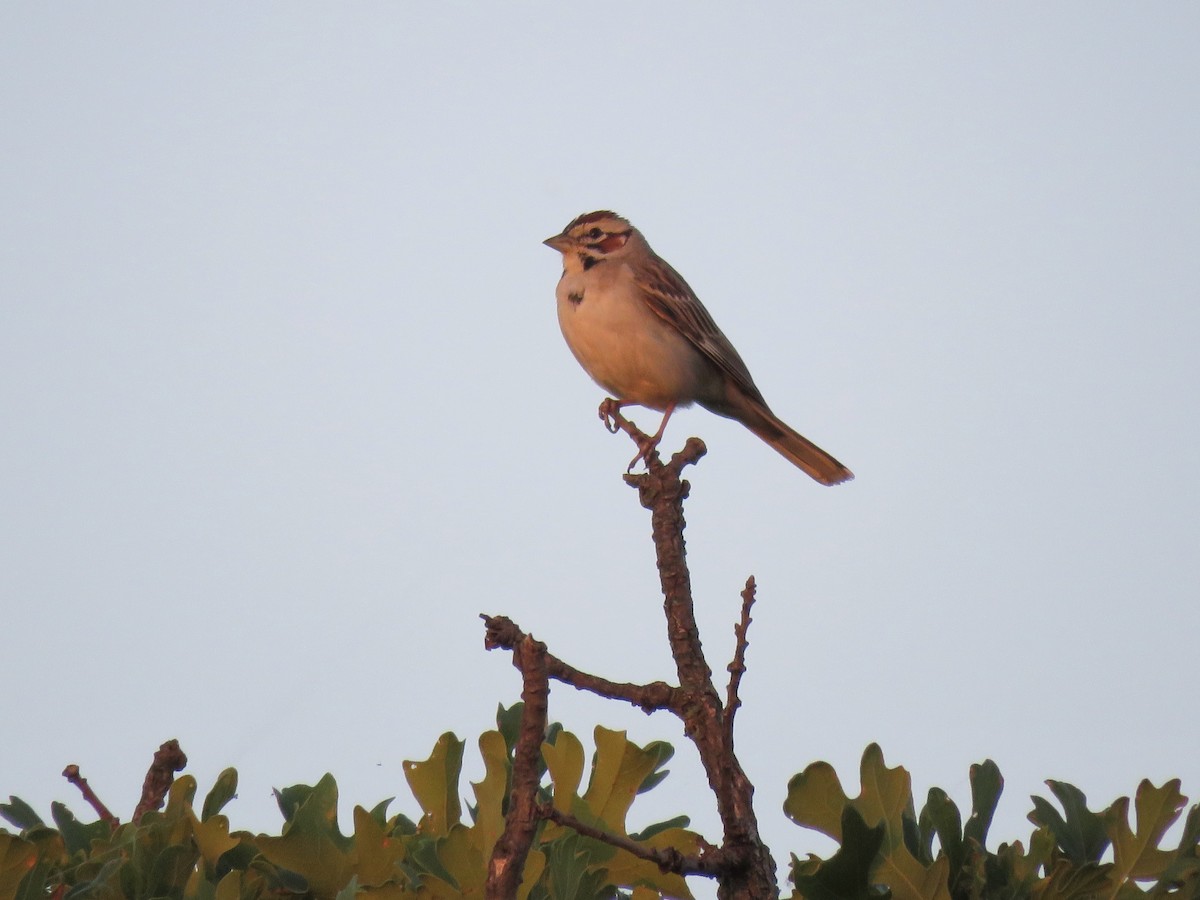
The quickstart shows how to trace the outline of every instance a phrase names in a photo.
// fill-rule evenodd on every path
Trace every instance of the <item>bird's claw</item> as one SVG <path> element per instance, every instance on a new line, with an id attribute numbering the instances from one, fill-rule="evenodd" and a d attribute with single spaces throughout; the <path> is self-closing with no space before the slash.
<path id="1" fill-rule="evenodd" d="M 606 428 L 611 434 L 615 434 L 621 429 L 617 420 L 622 404 L 618 401 L 611 398 L 606 398 L 600 405 L 598 413 Z"/>
<path id="2" fill-rule="evenodd" d="M 647 469 L 650 469 L 651 458 L 657 459 L 657 446 L 659 442 L 659 438 L 655 437 L 647 437 L 643 440 L 638 440 L 639 452 L 630 462 L 627 468 L 627 473 L 631 472 L 637 463 L 641 461 L 645 463 Z"/>
<path id="3" fill-rule="evenodd" d="M 667 407 L 661 424 L 655 435 L 649 436 L 637 429 L 636 425 L 621 415 L 621 410 L 627 403 L 610 397 L 605 399 L 599 406 L 598 414 L 608 431 L 614 434 L 623 430 L 634 440 L 638 447 L 638 453 L 630 462 L 626 471 L 630 473 L 639 461 L 644 461 L 648 470 L 652 462 L 658 462 L 657 447 L 662 438 L 667 423 L 674 408 L 674 403 Z"/>

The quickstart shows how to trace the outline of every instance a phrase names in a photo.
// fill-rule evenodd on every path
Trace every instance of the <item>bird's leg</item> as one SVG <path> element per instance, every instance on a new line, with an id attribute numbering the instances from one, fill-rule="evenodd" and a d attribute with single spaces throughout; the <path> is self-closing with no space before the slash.
<path id="1" fill-rule="evenodd" d="M 606 428 L 613 434 L 623 430 L 632 438 L 639 448 L 639 452 L 630 462 L 627 471 L 631 471 L 639 461 L 645 461 L 648 468 L 652 456 L 656 456 L 656 449 L 662 438 L 667 424 L 676 405 L 671 403 L 666 409 L 658 431 L 653 436 L 649 436 L 639 430 L 636 425 L 622 415 L 620 411 L 625 405 L 637 405 L 612 398 L 606 398 L 600 405 L 598 413 Z"/>
<path id="2" fill-rule="evenodd" d="M 675 404 L 673 403 L 666 408 L 659 428 L 653 437 L 649 437 L 640 432 L 633 436 L 640 450 L 630 462 L 626 472 L 632 471 L 633 467 L 640 461 L 645 461 L 648 469 L 651 455 L 656 455 L 656 449 L 662 438 L 669 420 L 675 408 Z"/>

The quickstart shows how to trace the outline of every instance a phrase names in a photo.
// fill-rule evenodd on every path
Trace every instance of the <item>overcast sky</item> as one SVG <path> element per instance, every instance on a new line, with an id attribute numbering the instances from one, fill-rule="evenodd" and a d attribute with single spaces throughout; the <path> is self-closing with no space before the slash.
<path id="1" fill-rule="evenodd" d="M 664 447 L 701 435 L 711 453 L 692 473 L 687 536 L 702 634 L 722 680 L 746 575 L 760 581 L 737 738 L 776 860 L 831 846 L 782 817 L 787 779 L 816 758 L 833 762 L 852 795 L 867 742 L 913 772 L 918 807 L 932 784 L 969 806 L 968 765 L 992 757 L 1008 779 L 992 841 L 1027 839 L 1029 799 L 1047 777 L 1073 782 L 1100 808 L 1147 778 L 1183 777 L 1183 793 L 1200 800 L 1195 661 L 1200 624 L 1200 361 L 1200 5 L 1183 3 L 759 4 L 754 9 L 685 5 L 144 4 L 5 4 L 0 10 L 0 594 L 5 688 L 0 693 L 0 795 L 88 810 L 58 773 L 74 761 L 117 814 L 129 817 L 153 750 L 178 737 L 204 793 L 226 765 L 242 774 L 233 826 L 278 832 L 272 788 L 336 775 L 345 829 L 353 805 L 399 796 L 393 809 L 415 814 L 400 761 L 425 757 L 445 729 L 468 739 L 467 777 L 482 771 L 472 741 L 520 691 L 506 654 L 484 652 L 478 612 L 508 614 L 575 666 L 624 681 L 672 678 L 647 516 L 620 477 L 633 448 L 595 418 L 602 392 L 579 369 L 559 335 L 553 304 L 560 259 L 539 242 L 588 209 L 620 210 L 688 280 L 739 350 L 775 412 L 854 469 L 858 479 L 834 490 L 815 484 L 740 426 L 698 410 L 675 416 Z M 633 826 L 685 812 L 711 840 L 720 836 L 699 765 L 672 717 L 652 717 L 555 687 L 550 712 L 589 743 L 596 723 L 677 744 L 672 777 L 634 805 Z"/>

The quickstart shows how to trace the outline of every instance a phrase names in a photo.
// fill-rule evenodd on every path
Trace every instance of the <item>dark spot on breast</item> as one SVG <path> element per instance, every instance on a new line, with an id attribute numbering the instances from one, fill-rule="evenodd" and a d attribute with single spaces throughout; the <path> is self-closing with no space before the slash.
<path id="1" fill-rule="evenodd" d="M 568 300 L 574 305 L 578 306 L 584 300 L 584 293 L 581 291 L 577 292 L 570 292 L 568 295 Z"/>

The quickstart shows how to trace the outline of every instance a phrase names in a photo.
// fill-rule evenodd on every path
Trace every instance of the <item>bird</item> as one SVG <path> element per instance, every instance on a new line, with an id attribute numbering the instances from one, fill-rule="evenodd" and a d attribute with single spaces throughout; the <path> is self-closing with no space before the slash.
<path id="1" fill-rule="evenodd" d="M 735 419 L 818 482 L 833 486 L 855 477 L 847 467 L 778 418 L 768 406 L 743 361 L 686 281 L 652 249 L 643 234 L 624 217 L 605 209 L 578 215 L 559 233 L 542 242 L 562 254 L 563 271 L 556 289 L 558 322 L 568 347 L 587 374 L 614 397 L 616 410 L 632 404 L 664 412 L 658 432 L 642 444 L 628 469 L 654 452 L 675 409 L 696 404 L 720 416 Z"/>

